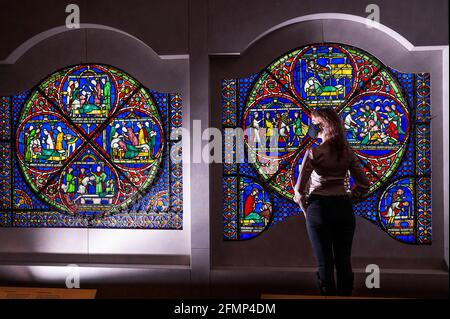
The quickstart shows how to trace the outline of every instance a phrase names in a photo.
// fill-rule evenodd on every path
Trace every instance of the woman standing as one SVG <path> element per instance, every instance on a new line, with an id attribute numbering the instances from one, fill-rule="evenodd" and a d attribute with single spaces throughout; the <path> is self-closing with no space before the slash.
<path id="1" fill-rule="evenodd" d="M 305 214 L 308 233 L 318 265 L 318 278 L 321 295 L 351 295 L 353 288 L 353 275 L 351 263 L 351 249 L 355 226 L 355 220 L 352 207 L 352 199 L 356 200 L 366 195 L 369 189 L 369 182 L 362 167 L 362 164 L 348 144 L 345 138 L 345 131 L 338 115 L 333 109 L 317 109 L 312 114 L 312 122 L 308 131 L 311 138 L 320 138 L 323 142 L 317 147 L 307 151 L 303 160 L 296 185 L 294 201 L 299 204 Z M 346 193 L 344 182 L 348 170 L 353 178 L 354 184 L 351 194 Z M 337 278 L 335 282 L 334 273 L 335 266 Z"/>

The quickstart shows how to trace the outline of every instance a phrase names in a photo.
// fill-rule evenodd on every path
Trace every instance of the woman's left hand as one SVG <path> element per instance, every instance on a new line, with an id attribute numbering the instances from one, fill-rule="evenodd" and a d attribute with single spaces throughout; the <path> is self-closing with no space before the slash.
<path id="1" fill-rule="evenodd" d="M 294 191 L 294 202 L 297 203 L 303 212 L 306 218 L 306 200 L 305 196 L 301 194 L 298 191 Z"/>
<path id="2" fill-rule="evenodd" d="M 301 204 L 301 194 L 297 191 L 295 189 L 294 194 L 294 202 L 300 206 Z"/>
<path id="3" fill-rule="evenodd" d="M 300 199 L 300 203 L 299 205 L 302 210 L 305 217 L 306 218 L 307 203 L 306 198 L 305 196 L 301 196 Z"/>

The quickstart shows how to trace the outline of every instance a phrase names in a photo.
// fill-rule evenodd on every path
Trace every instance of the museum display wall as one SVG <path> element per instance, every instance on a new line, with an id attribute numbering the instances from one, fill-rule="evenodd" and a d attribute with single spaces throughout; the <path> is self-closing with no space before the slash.
<path id="1" fill-rule="evenodd" d="M 108 180 L 118 181 L 119 167 L 125 172 L 131 171 L 124 155 L 138 157 L 144 166 L 159 160 L 158 167 L 163 167 L 165 160 L 126 146 L 114 152 L 110 138 L 113 125 L 94 138 L 86 138 L 87 124 L 102 125 L 94 120 L 109 103 L 102 77 L 118 69 L 118 78 L 128 78 L 138 87 L 142 86 L 145 105 L 155 105 L 154 112 L 133 109 L 136 118 L 118 129 L 131 128 L 139 136 L 138 118 L 151 119 L 155 124 L 153 131 L 161 143 L 168 134 L 160 134 L 170 123 L 162 115 L 172 114 L 166 100 L 177 97 L 176 125 L 192 130 L 192 120 L 201 120 L 202 129 L 209 127 L 223 128 L 223 112 L 226 105 L 226 81 L 243 81 L 247 86 L 234 89 L 242 95 L 240 108 L 255 108 L 246 98 L 262 71 L 289 52 L 314 47 L 325 54 L 332 64 L 333 54 L 346 56 L 347 60 L 334 63 L 348 66 L 348 72 L 331 84 L 337 91 L 324 100 L 347 100 L 359 82 L 358 56 L 376 68 L 380 66 L 387 72 L 383 80 L 397 89 L 400 95 L 387 93 L 400 114 L 396 136 L 401 146 L 393 142 L 383 152 L 400 151 L 395 169 L 382 173 L 386 178 L 373 188 L 373 207 L 358 210 L 357 227 L 354 242 L 355 267 L 362 268 L 371 263 L 378 263 L 382 267 L 400 269 L 442 269 L 448 261 L 448 134 L 448 91 L 444 84 L 448 79 L 448 35 L 445 12 L 436 8 L 449 5 L 443 0 L 432 7 L 420 1 L 404 2 L 380 1 L 382 12 L 381 25 L 369 28 L 364 22 L 366 2 L 360 1 L 337 1 L 322 3 L 315 1 L 212 1 L 200 0 L 127 4 L 118 2 L 99 11 L 100 5 L 81 0 L 81 29 L 67 29 L 64 25 L 64 4 L 50 0 L 44 5 L 32 4 L 19 18 L 11 14 L 0 21 L 0 34 L 4 42 L 0 50 L 0 95 L 13 113 L 7 116 L 11 135 L 1 138 L 2 146 L 18 148 L 9 157 L 14 172 L 2 167 L 2 176 L 18 176 L 21 189 L 41 203 L 43 211 L 47 212 L 57 203 L 61 211 L 70 211 L 71 201 L 81 195 L 90 199 L 82 205 L 100 205 L 102 209 L 85 209 L 88 213 L 109 211 L 108 194 L 116 204 L 126 202 L 127 197 L 115 198 L 116 191 L 106 190 Z M 183 165 L 174 178 L 179 178 L 178 207 L 175 214 L 167 217 L 173 223 L 136 222 L 136 211 L 124 204 L 131 219 L 126 216 L 111 229 L 93 221 L 67 228 L 49 215 L 37 219 L 28 214 L 27 199 L 23 200 L 13 192 L 15 180 L 0 189 L 13 196 L 2 203 L 0 237 L 1 279 L 11 281 L 57 281 L 64 273 L 49 277 L 50 269 L 40 270 L 31 265 L 85 264 L 87 276 L 92 283 L 120 277 L 120 267 L 133 268 L 137 265 L 158 266 L 158 269 L 139 270 L 128 277 L 135 281 L 161 281 L 219 283 L 243 267 L 258 270 L 253 280 L 261 280 L 272 269 L 309 268 L 315 264 L 307 235 L 303 215 L 290 202 L 290 193 L 283 194 L 277 187 L 281 184 L 267 182 L 255 168 L 250 175 L 260 192 L 268 195 L 266 208 L 285 207 L 267 212 L 252 221 L 246 221 L 250 235 L 237 240 L 224 227 L 224 164 L 193 163 L 192 137 L 182 138 Z M 88 171 L 88 156 L 70 171 L 70 161 L 58 156 L 42 157 L 42 152 L 26 153 L 32 141 L 29 137 L 36 125 L 69 114 L 63 109 L 74 105 L 69 87 L 77 81 L 89 91 L 90 108 L 75 112 L 75 120 L 61 126 L 64 136 L 75 135 L 86 140 L 98 158 L 97 146 L 106 145 L 102 169 L 107 173 L 96 189 L 96 178 L 101 179 L 101 173 L 90 168 L 92 179 L 85 193 L 76 181 L 74 195 L 67 194 L 67 173 L 78 179 L 83 164 Z M 39 100 L 31 93 L 47 90 L 45 79 L 62 69 L 66 79 L 57 82 L 62 109 L 38 118 L 27 107 Z M 33 178 L 28 178 L 35 167 L 47 170 L 55 165 L 65 167 L 53 178 L 66 188 L 55 195 L 42 193 Z M 160 177 L 155 169 L 153 180 L 139 190 L 152 195 L 143 207 L 145 211 L 167 214 L 167 195 L 155 199 L 155 194 L 169 187 L 166 182 L 153 189 Z M 418 168 L 407 156 L 418 156 L 413 144 L 418 143 L 415 122 L 424 124 L 425 153 L 430 151 L 432 162 Z M 402 211 L 406 216 L 404 222 L 386 217 L 393 194 L 400 187 L 406 195 Z M 418 201 L 416 186 L 394 185 L 395 181 L 411 177 L 414 183 L 421 177 L 431 181 L 424 192 L 431 204 Z M 423 120 L 416 120 L 417 98 L 426 104 Z M 306 100 L 305 82 L 301 82 L 294 102 Z M 20 4 L 8 3 L 5 8 L 10 12 L 20 12 Z M 93 264 L 102 264 L 102 276 L 96 276 Z M 116 125 L 123 117 L 104 115 Z M 68 138 L 57 147 L 68 148 Z M 277 222 L 261 232 L 274 217 Z M 281 198 L 276 205 L 271 202 L 273 196 Z M 300 51 L 297 59 L 312 52 Z M 54 125 L 55 140 L 58 134 L 58 125 Z M 152 144 L 156 155 L 159 143 Z M 165 172 L 170 175 L 175 171 L 169 167 Z M 382 105 L 387 120 L 389 110 Z M 76 216 L 68 213 L 71 224 Z M 114 272 L 107 267 L 120 265 Z M 322 65 L 324 60 L 316 59 L 316 65 Z M 426 172 L 418 174 L 417 170 L 424 167 Z M 380 95 L 386 97 L 386 85 Z M 95 100 L 98 90 L 104 93 Z M 200 146 L 208 147 L 205 139 Z M 304 124 L 309 122 L 305 113 Z"/>

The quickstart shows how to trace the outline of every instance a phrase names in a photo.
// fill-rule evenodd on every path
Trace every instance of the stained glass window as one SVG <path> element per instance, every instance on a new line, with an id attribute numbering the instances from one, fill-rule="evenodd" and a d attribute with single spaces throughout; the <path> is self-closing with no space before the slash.
<path id="1" fill-rule="evenodd" d="M 113 67 L 99 64 L 84 64 L 65 68 L 52 74 L 29 91 L 12 96 L 0 98 L 0 153 L 2 157 L 0 175 L 0 227 L 75 227 L 120 228 L 182 229 L 182 171 L 181 162 L 169 156 L 171 148 L 181 152 L 181 139 L 170 138 L 181 134 L 172 134 L 181 128 L 182 99 L 179 94 L 160 93 L 147 89 L 129 75 Z"/>
<path id="2" fill-rule="evenodd" d="M 295 183 L 304 153 L 310 147 L 317 147 L 318 141 L 306 135 L 312 109 L 330 107 L 336 110 L 344 122 L 348 141 L 362 162 L 371 184 L 368 196 L 355 205 L 355 213 L 377 225 L 390 236 L 402 242 L 414 244 L 431 244 L 431 196 L 430 77 L 428 73 L 403 73 L 386 66 L 370 54 L 357 48 L 333 43 L 323 43 L 304 46 L 281 56 L 260 72 L 244 78 L 222 80 L 222 122 L 224 138 L 224 149 L 233 150 L 225 154 L 223 169 L 223 220 L 225 240 L 243 240 L 253 238 L 290 216 L 301 214 L 300 208 L 293 201 Z M 266 151 L 273 137 L 277 139 L 277 148 L 274 154 Z M 236 128 L 242 128 L 244 143 L 238 143 Z M 354 182 L 349 176 L 345 184 L 349 189 Z M 235 158 L 245 155 L 240 162 Z"/>

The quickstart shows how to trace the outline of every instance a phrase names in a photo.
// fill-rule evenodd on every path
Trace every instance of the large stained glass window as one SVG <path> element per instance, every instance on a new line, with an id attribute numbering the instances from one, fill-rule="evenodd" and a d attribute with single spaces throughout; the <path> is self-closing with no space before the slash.
<path id="1" fill-rule="evenodd" d="M 1 156 L 0 185 L 0 227 L 70 227 L 182 229 L 182 163 L 168 154 L 172 148 L 181 153 L 181 140 L 170 138 L 181 134 L 172 134 L 181 128 L 182 101 L 179 94 L 160 93 L 148 90 L 126 73 L 110 66 L 95 64 L 84 64 L 65 68 L 52 74 L 31 90 L 17 95 L 0 98 L 0 152 Z"/>
<path id="2" fill-rule="evenodd" d="M 397 241 L 414 244 L 431 244 L 431 167 L 430 136 L 430 77 L 428 73 L 413 74 L 400 72 L 386 66 L 368 53 L 354 47 L 330 43 L 323 43 L 301 47 L 281 56 L 260 72 L 244 78 L 230 79 L 222 81 L 222 93 L 224 149 L 231 149 L 232 153 L 225 153 L 223 169 L 223 205 L 224 240 L 243 240 L 253 238 L 290 216 L 301 213 L 300 209 L 293 201 L 293 188 L 298 175 L 298 169 L 307 148 L 317 146 L 319 142 L 306 135 L 312 109 L 330 107 L 339 113 L 344 123 L 348 141 L 364 164 L 366 173 L 371 183 L 369 195 L 354 206 L 356 214 L 374 223 Z M 264 145 L 269 147 L 273 138 L 277 139 L 277 148 L 274 154 L 263 149 Z M 240 128 L 244 131 L 243 145 L 237 141 L 235 128 Z M 351 187 L 353 182 L 350 176 L 347 180 L 347 188 Z M 236 160 L 243 153 L 244 160 Z"/>

